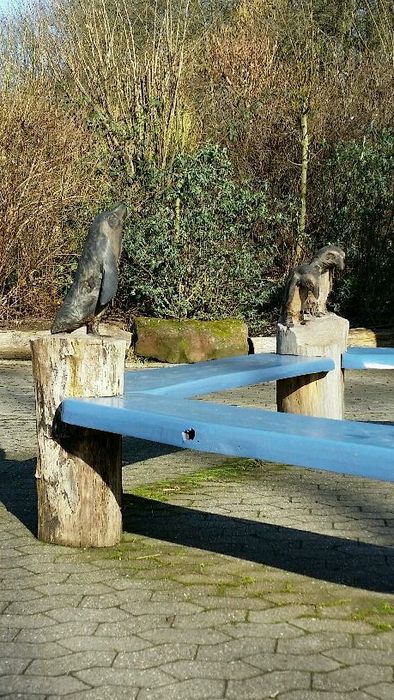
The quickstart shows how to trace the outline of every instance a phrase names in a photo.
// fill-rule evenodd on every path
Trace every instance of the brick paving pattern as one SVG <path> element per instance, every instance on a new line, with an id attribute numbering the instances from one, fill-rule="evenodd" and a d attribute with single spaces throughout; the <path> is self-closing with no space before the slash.
<path id="1" fill-rule="evenodd" d="M 34 473 L 35 443 L 34 408 L 29 363 L 0 366 L 1 453 L 0 458 L 0 650 L 0 696 L 7 698 L 122 698 L 143 700 L 204 698 L 306 700 L 392 700 L 394 693 L 394 484 L 256 462 L 238 477 L 217 478 L 218 468 L 235 465 L 234 460 L 188 452 L 136 440 L 125 440 L 124 496 L 124 539 L 118 547 L 102 550 L 78 550 L 44 544 L 35 540 L 36 511 Z M 394 421 L 393 375 L 388 372 L 347 373 L 347 418 Z M 221 394 L 223 402 L 274 407 L 273 385 Z M 171 483 L 160 486 L 161 500 L 141 494 L 137 487 L 166 479 Z M 177 489 L 178 479 L 205 469 L 205 478 Z"/>

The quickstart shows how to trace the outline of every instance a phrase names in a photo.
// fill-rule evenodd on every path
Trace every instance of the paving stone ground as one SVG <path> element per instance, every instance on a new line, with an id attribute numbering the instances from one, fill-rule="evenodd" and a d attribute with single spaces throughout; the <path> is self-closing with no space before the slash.
<path id="1" fill-rule="evenodd" d="M 276 698 L 283 700 L 394 700 L 394 484 L 269 464 L 234 460 L 182 451 L 137 440 L 124 441 L 124 539 L 119 546 L 105 550 L 80 550 L 43 544 L 35 539 L 36 507 L 34 476 L 35 442 L 34 412 L 30 364 L 19 363 L 0 366 L 1 451 L 0 456 L 0 625 L 0 696 L 8 698 L 165 699 L 225 698 L 229 700 Z M 389 372 L 348 372 L 346 396 L 347 418 L 394 422 L 394 375 Z M 245 405 L 275 406 L 273 385 L 227 392 L 219 400 Z"/>

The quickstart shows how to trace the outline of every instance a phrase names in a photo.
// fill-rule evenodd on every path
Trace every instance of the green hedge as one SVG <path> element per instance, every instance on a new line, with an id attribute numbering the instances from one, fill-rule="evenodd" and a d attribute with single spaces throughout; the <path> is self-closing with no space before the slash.
<path id="1" fill-rule="evenodd" d="M 323 211 L 325 236 L 324 243 L 329 242 L 341 244 L 347 253 L 346 271 L 337 279 L 333 298 L 338 309 L 355 324 L 393 323 L 394 293 L 394 198 L 393 194 L 394 136 L 386 130 L 376 134 L 368 134 L 362 142 L 350 142 L 339 144 L 331 158 L 327 162 L 323 179 L 321 206 Z"/>
<path id="2" fill-rule="evenodd" d="M 266 189 L 254 193 L 247 185 L 237 182 L 225 151 L 216 146 L 206 146 L 190 155 L 179 155 L 166 172 L 150 172 L 145 185 L 145 200 L 129 220 L 124 237 L 124 248 L 119 299 L 123 309 L 149 316 L 175 318 L 218 319 L 229 316 L 244 318 L 253 330 L 261 325 L 261 308 L 271 290 L 270 273 L 274 248 L 274 236 L 265 231 L 268 205 Z"/>

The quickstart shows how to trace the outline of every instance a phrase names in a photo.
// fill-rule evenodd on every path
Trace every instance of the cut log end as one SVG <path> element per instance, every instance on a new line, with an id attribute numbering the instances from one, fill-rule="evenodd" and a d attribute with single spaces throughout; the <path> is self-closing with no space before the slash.
<path id="1" fill-rule="evenodd" d="M 327 373 L 297 377 L 277 381 L 277 411 L 303 414 L 311 416 L 343 419 L 344 409 L 344 386 L 343 373 L 341 367 L 341 354 L 346 351 L 349 324 L 347 320 L 333 314 L 328 314 L 322 317 L 312 319 L 304 325 L 296 325 L 291 328 L 287 328 L 279 323 L 277 327 L 277 354 L 289 354 L 293 355 L 331 357 L 334 361 L 337 368 Z"/>
<path id="2" fill-rule="evenodd" d="M 71 546 L 100 547 L 110 546 L 119 542 L 122 530 L 121 505 L 121 436 L 69 426 L 58 425 L 58 408 L 65 397 L 113 396 L 123 393 L 124 362 L 127 344 L 124 340 L 96 336 L 74 337 L 64 334 L 32 340 L 33 375 L 35 384 L 38 450 L 37 470 L 38 514 L 38 537 L 44 541 Z"/>

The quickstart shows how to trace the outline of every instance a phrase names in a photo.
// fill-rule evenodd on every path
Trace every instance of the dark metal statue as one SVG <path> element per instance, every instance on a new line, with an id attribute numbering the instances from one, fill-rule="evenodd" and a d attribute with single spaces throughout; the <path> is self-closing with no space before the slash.
<path id="1" fill-rule="evenodd" d="M 290 275 L 286 283 L 281 314 L 281 322 L 288 327 L 292 327 L 296 321 L 305 324 L 304 313 L 307 299 L 311 293 L 316 300 L 319 298 L 319 279 L 320 269 L 312 265 L 304 264 L 295 268 Z"/>
<path id="2" fill-rule="evenodd" d="M 318 250 L 311 262 L 312 266 L 320 267 L 319 297 L 317 303 L 312 311 L 312 315 L 321 316 L 327 314 L 327 299 L 333 286 L 334 269 L 343 270 L 345 266 L 345 252 L 338 246 L 327 245 Z"/>
<path id="3" fill-rule="evenodd" d="M 118 285 L 118 266 L 121 250 L 122 233 L 123 223 L 127 210 L 125 204 L 119 204 L 111 211 L 101 213 L 92 222 L 78 265 L 73 283 L 56 315 L 51 328 L 51 334 L 70 332 L 86 324 L 88 333 L 98 333 L 98 322 L 109 303 L 115 296 Z"/>
<path id="4" fill-rule="evenodd" d="M 288 327 L 294 326 L 294 322 L 305 323 L 305 315 L 316 316 L 324 316 L 327 312 L 327 299 L 332 289 L 334 272 L 335 268 L 343 271 L 345 263 L 345 252 L 337 246 L 328 245 L 320 249 L 313 258 L 310 264 L 304 264 L 297 267 L 292 271 L 286 283 L 281 314 L 281 322 Z"/>

